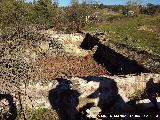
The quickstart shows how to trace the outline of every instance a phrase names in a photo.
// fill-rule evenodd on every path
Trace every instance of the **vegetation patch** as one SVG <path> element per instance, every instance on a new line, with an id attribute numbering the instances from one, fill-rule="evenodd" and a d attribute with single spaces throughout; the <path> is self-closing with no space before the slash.
<path id="1" fill-rule="evenodd" d="M 56 112 L 56 111 L 45 108 L 38 108 L 36 109 L 27 109 L 23 112 L 25 112 L 25 116 L 27 120 L 58 120 L 61 118 L 59 118 L 57 113 Z M 24 117 L 22 113 L 19 113 L 18 115 L 18 119 L 24 119 Z"/>

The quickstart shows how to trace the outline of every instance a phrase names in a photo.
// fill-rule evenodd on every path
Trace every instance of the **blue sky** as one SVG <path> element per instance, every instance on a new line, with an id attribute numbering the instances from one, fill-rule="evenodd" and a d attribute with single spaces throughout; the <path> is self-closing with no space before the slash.
<path id="1" fill-rule="evenodd" d="M 129 0 L 92 0 L 94 1 L 98 1 L 96 2 L 106 4 L 109 5 L 120 4 L 124 4 Z M 70 4 L 70 0 L 58 0 L 59 5 L 62 6 L 66 6 Z M 160 0 L 142 0 L 144 4 L 145 3 L 151 3 L 160 4 Z M 34 0 L 26 0 L 27 2 L 32 1 Z M 83 0 L 78 0 L 81 1 Z"/>

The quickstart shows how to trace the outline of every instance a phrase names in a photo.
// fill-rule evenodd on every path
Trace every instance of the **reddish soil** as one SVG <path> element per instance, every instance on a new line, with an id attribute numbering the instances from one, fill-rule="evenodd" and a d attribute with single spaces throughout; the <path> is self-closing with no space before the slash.
<path id="1" fill-rule="evenodd" d="M 92 76 L 105 75 L 110 73 L 102 66 L 97 64 L 93 57 L 88 55 L 88 56 L 83 57 L 77 56 L 61 55 L 57 55 L 55 56 L 51 56 L 44 58 L 41 59 L 37 61 L 36 65 L 38 66 L 38 73 L 41 79 L 55 78 L 67 76 L 75 76 L 79 77 L 88 76 Z"/>

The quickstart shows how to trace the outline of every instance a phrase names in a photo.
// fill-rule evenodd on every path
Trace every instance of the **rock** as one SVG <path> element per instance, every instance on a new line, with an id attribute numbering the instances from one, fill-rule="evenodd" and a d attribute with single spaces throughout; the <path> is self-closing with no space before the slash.
<path id="1" fill-rule="evenodd" d="M 3 120 L 15 120 L 17 115 L 17 110 L 15 104 L 15 103 L 12 96 L 9 94 L 4 94 L 0 93 L 0 119 Z"/>
<path id="2" fill-rule="evenodd" d="M 0 102 L 0 110 L 2 114 L 9 112 L 9 103 L 7 99 L 2 99 Z"/>
<path id="3" fill-rule="evenodd" d="M 94 114 L 95 109 L 93 108 L 99 109 L 104 113 L 108 114 L 112 111 L 114 113 L 131 113 L 135 111 L 136 111 L 135 106 L 128 103 L 131 101 L 135 100 L 140 100 L 145 98 L 148 96 L 143 96 L 143 95 L 145 91 L 147 81 L 149 81 L 151 77 L 152 78 L 153 78 L 155 83 L 159 82 L 160 78 L 159 74 L 141 74 L 143 75 L 135 76 L 133 75 L 129 76 L 129 75 L 124 77 L 110 76 L 105 76 L 97 77 L 93 76 L 80 78 L 76 77 L 64 80 L 58 80 L 59 84 L 56 88 L 51 90 L 50 93 L 50 97 L 51 105 L 58 107 L 57 110 L 63 109 L 65 111 L 69 111 L 74 110 L 75 115 L 79 114 L 76 112 L 79 112 L 83 114 L 85 114 L 84 110 L 85 112 L 86 110 L 86 115 L 95 117 L 99 113 L 95 112 Z M 62 98 L 65 99 L 65 102 L 62 101 Z M 65 97 L 64 95 L 68 95 L 66 94 L 70 95 Z M 72 100 L 69 98 L 73 98 Z M 73 101 L 77 101 L 76 103 Z M 68 112 L 64 112 L 62 113 L 66 113 Z"/>
<path id="4" fill-rule="evenodd" d="M 128 112 L 133 113 L 135 110 L 136 103 L 133 105 L 129 104 L 129 102 L 134 100 L 136 101 L 145 99 L 148 96 L 142 96 L 145 90 L 147 81 L 149 81 L 153 77 L 154 83 L 158 83 L 160 80 L 160 74 L 143 74 L 136 76 L 137 75 L 117 76 L 93 76 L 78 78 L 79 77 L 74 77 L 63 79 L 51 79 L 47 81 L 43 81 L 39 82 L 29 81 L 29 84 L 20 83 L 22 105 L 26 105 L 30 108 L 52 108 L 57 111 L 60 117 L 65 117 L 69 119 L 74 120 L 79 119 L 76 117 L 83 117 L 91 114 L 91 116 L 97 116 L 100 110 L 105 114 L 112 112 L 113 113 L 124 113 Z M 5 83 L 9 86 L 9 82 L 1 80 L 1 84 L 0 89 L 4 91 L 7 89 L 8 93 L 12 94 L 14 98 L 16 98 L 16 94 L 18 90 L 14 89 L 16 88 L 8 87 L 11 89 L 5 88 Z M 17 99 L 15 99 L 17 105 L 19 104 Z M 146 104 L 150 104 L 150 100 L 149 103 L 147 102 Z M 138 105 L 140 104 L 142 103 L 138 103 Z M 154 107 L 152 104 L 152 108 Z"/>
<path id="5" fill-rule="evenodd" d="M 34 50 L 30 55 L 30 56 L 33 61 L 37 61 L 36 60 L 38 56 Z"/>
<path id="6" fill-rule="evenodd" d="M 47 41 L 42 41 L 39 45 L 39 51 L 43 53 L 47 52 L 49 49 L 49 42 Z"/>
<path id="7" fill-rule="evenodd" d="M 101 111 L 102 110 L 98 107 L 91 107 L 91 108 L 86 110 L 87 114 L 87 117 L 90 118 L 97 118 L 98 115 Z"/>

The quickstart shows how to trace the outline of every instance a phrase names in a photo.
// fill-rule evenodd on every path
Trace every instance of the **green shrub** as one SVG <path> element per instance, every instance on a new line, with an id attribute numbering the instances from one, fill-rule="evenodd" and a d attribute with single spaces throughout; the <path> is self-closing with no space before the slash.
<path id="1" fill-rule="evenodd" d="M 60 11 L 55 3 L 51 0 L 39 0 L 35 2 L 31 3 L 27 3 L 23 1 L 11 0 L 2 0 L 4 1 L 0 1 L 0 7 L 1 5 L 0 12 L 0 29 L 3 29 L 7 27 L 18 27 L 25 28 L 23 27 L 31 24 L 42 25 L 48 27 L 56 25 L 57 21 L 57 20 L 59 17 Z"/>
<path id="2" fill-rule="evenodd" d="M 72 2 L 72 5 L 64 8 L 58 7 L 57 3 L 53 0 L 36 0 L 31 3 L 24 2 L 24 0 L 1 0 L 0 3 L 0 30 L 2 30 L 8 28 L 8 27 L 11 28 L 15 27 L 15 28 L 20 30 L 24 28 L 26 26 L 34 25 L 37 26 L 41 26 L 41 28 L 52 28 L 52 27 L 60 29 L 64 27 L 69 29 L 69 31 L 72 30 L 78 30 L 84 26 L 86 25 L 86 16 L 91 15 L 91 13 L 95 10 L 95 6 L 90 4 L 85 3 L 85 2 L 81 4 L 77 2 Z"/>
<path id="3" fill-rule="evenodd" d="M 31 114 L 29 115 L 28 120 L 59 120 L 58 114 L 56 113 L 54 112 L 56 111 L 52 111 L 48 109 L 42 108 L 38 108 L 40 109 L 33 110 Z"/>
<path id="4" fill-rule="evenodd" d="M 1 5 L 0 12 L 0 25 L 1 29 L 5 28 L 6 27 L 13 26 L 11 27 L 18 26 L 22 26 L 27 24 L 31 24 L 29 23 L 31 22 L 33 18 L 33 14 L 32 5 L 30 4 L 19 1 L 13 0 L 4 0 L 0 2 L 0 7 Z"/>
<path id="5" fill-rule="evenodd" d="M 49 27 L 55 25 L 55 21 L 56 23 L 58 12 L 57 14 L 58 10 L 56 9 L 58 9 L 56 4 L 51 0 L 39 0 L 35 2 L 34 1 L 33 7 L 34 5 L 34 21 L 37 25 L 38 24 L 44 25 Z"/>
<path id="6" fill-rule="evenodd" d="M 70 30 L 79 30 L 83 27 L 85 26 L 86 22 L 86 16 L 90 15 L 93 11 L 93 7 L 92 5 L 88 5 L 84 3 L 83 4 L 75 3 L 73 4 L 71 4 L 73 5 L 65 9 L 65 13 L 66 13 L 64 17 L 65 17 L 66 22 L 68 23 L 69 29 Z"/>

